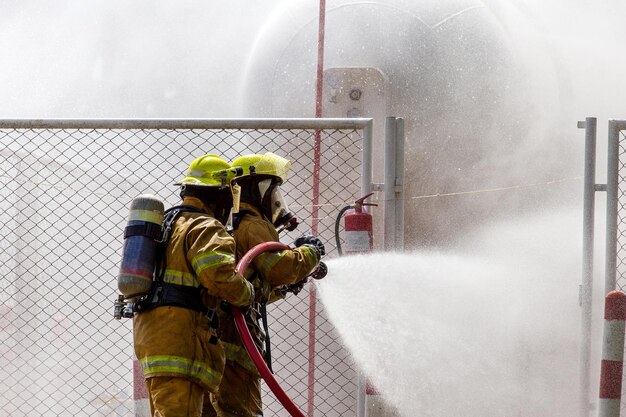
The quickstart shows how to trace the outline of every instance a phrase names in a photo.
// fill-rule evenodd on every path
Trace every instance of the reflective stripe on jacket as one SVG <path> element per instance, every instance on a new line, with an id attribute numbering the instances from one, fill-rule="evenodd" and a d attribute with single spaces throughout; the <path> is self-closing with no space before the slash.
<path id="1" fill-rule="evenodd" d="M 212 334 L 206 314 L 185 308 L 172 306 L 161 306 L 136 314 L 134 318 L 134 332 L 135 352 L 141 364 L 146 378 L 157 376 L 176 376 L 190 379 L 211 391 L 217 388 L 222 375 L 225 358 L 223 348 L 220 342 L 213 344 L 209 342 Z M 222 225 L 209 214 L 190 212 L 182 212 L 175 222 L 166 252 L 166 270 L 163 281 L 184 286 L 199 287 L 209 295 L 223 299 L 235 305 L 246 305 L 252 302 L 254 295 L 253 286 L 239 274 L 235 273 L 235 242 Z M 206 209 L 198 199 L 186 197 L 183 204 Z"/>

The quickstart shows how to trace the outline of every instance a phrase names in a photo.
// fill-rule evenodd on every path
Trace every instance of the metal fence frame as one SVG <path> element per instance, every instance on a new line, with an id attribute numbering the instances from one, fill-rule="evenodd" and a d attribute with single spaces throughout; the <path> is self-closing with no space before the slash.
<path id="1" fill-rule="evenodd" d="M 607 184 L 595 184 L 596 162 L 596 144 L 597 118 L 590 117 L 578 123 L 578 127 L 585 129 L 584 209 L 583 214 L 583 245 L 582 280 L 580 288 L 581 322 L 581 359 L 580 408 L 582 417 L 587 417 L 593 408 L 590 403 L 591 398 L 590 371 L 592 310 L 595 201 L 595 192 L 606 191 L 605 273 L 604 296 L 613 291 L 626 289 L 626 228 L 626 159 L 626 120 L 609 120 L 608 129 Z M 602 406 L 599 413 L 600 417 L 619 416 L 620 409 Z M 603 351 L 608 347 L 604 342 Z M 621 408 L 625 408 L 623 402 Z M 621 380 L 617 382 L 621 385 Z"/>
<path id="2" fill-rule="evenodd" d="M 390 185 L 380 184 L 372 184 L 372 168 L 373 120 L 365 118 L 347 118 L 345 119 L 164 119 L 134 119 L 130 120 L 112 119 L 89 120 L 83 119 L 46 119 L 40 120 L 10 119 L 0 120 L 0 131 L 10 129 L 22 131 L 57 130 L 75 130 L 88 132 L 96 130 L 161 130 L 272 130 L 276 129 L 335 130 L 351 130 L 360 131 L 362 136 L 360 190 L 362 196 L 372 191 L 385 191 L 384 241 L 386 248 L 394 248 L 398 249 L 402 248 L 403 211 L 402 207 L 403 201 L 402 191 L 403 175 L 403 128 L 402 119 L 387 118 L 386 127 L 385 150 L 390 153 L 385 164 L 385 181 Z M 362 399 L 362 393 L 356 392 L 357 412 L 364 407 L 359 403 Z M 17 201 L 23 196 L 18 195 L 11 197 Z M 0 160 L 7 157 L 5 153 L 0 153 Z M 11 151 L 13 157 L 22 151 Z M 53 164 L 55 158 L 49 158 L 48 163 Z M 1 310 L 0 319 L 6 319 Z M 394 225 L 389 225 L 387 221 L 392 221 Z M 50 415 L 45 412 L 39 411 L 44 415 Z M 18 172 L 21 167 L 14 167 Z M 18 186 L 16 193 L 21 193 Z M 19 275 L 19 270 L 13 272 Z"/>

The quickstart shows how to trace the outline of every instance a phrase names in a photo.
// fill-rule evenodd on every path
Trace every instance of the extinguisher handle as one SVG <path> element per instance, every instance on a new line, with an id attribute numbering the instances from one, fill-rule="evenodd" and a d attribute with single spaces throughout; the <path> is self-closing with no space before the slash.
<path id="1" fill-rule="evenodd" d="M 378 204 L 372 203 L 366 203 L 364 200 L 375 194 L 372 192 L 354 201 L 354 205 L 359 208 L 365 206 L 378 206 Z"/>

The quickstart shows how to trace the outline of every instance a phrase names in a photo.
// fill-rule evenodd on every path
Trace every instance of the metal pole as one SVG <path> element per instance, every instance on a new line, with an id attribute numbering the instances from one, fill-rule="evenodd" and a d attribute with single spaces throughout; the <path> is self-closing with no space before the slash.
<path id="1" fill-rule="evenodd" d="M 369 194 L 373 187 L 372 182 L 373 150 L 373 119 L 371 119 L 363 128 L 362 156 L 361 173 L 361 195 L 363 196 Z M 366 383 L 364 375 L 359 371 L 357 371 L 356 415 L 356 417 L 366 417 Z M 367 210 L 370 208 L 366 206 L 363 209 Z"/>
<path id="2" fill-rule="evenodd" d="M 247 118 L 245 119 L 0 119 L 0 129 L 249 129 L 254 130 L 263 129 L 360 129 L 367 125 L 372 119 L 368 118 L 289 118 L 285 119 L 273 118 L 261 118 L 255 119 Z"/>
<path id="3" fill-rule="evenodd" d="M 395 239 L 396 250 L 400 251 L 404 251 L 404 165 L 404 148 L 405 142 L 404 119 L 400 118 L 396 118 L 396 150 L 395 154 L 396 163 L 395 198 Z"/>
<path id="4" fill-rule="evenodd" d="M 372 168 L 373 164 L 372 160 L 373 144 L 373 119 L 367 119 L 368 123 L 363 126 L 362 160 L 361 187 L 361 195 L 363 196 L 370 193 L 372 189 Z M 367 207 L 363 208 L 367 210 Z"/>
<path id="5" fill-rule="evenodd" d="M 396 195 L 395 191 L 396 175 L 396 117 L 385 117 L 385 124 L 384 155 L 384 210 L 383 233 L 383 247 L 385 251 L 389 251 L 396 250 L 396 235 L 395 237 L 396 225 L 395 217 L 396 211 Z"/>
<path id="6" fill-rule="evenodd" d="M 619 155 L 619 130 L 615 121 L 609 121 L 608 151 L 607 172 L 607 208 L 606 231 L 605 291 L 605 294 L 616 289 L 616 265 L 617 243 L 617 231 L 618 197 Z"/>
<path id="7" fill-rule="evenodd" d="M 585 127 L 585 153 L 584 186 L 583 231 L 583 261 L 582 282 L 580 287 L 579 300 L 581 307 L 581 321 L 580 384 L 580 405 L 581 417 L 588 417 L 590 409 L 590 370 L 592 315 L 593 260 L 594 245 L 595 180 L 596 156 L 596 130 L 597 122 L 596 118 L 586 118 L 585 122 L 579 122 L 578 127 Z"/>

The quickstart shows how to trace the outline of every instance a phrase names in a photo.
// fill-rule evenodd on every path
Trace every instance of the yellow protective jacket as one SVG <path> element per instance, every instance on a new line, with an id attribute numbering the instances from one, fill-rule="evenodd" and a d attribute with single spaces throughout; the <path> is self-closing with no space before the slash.
<path id="1" fill-rule="evenodd" d="M 276 252 L 263 253 L 256 257 L 245 272 L 245 276 L 253 282 L 257 296 L 257 301 L 272 301 L 283 297 L 278 290 L 281 286 L 296 283 L 307 277 L 318 264 L 320 259 L 317 251 L 307 246 Z M 236 246 L 237 258 L 241 259 L 246 252 L 256 245 L 266 242 L 279 242 L 279 236 L 273 224 L 264 218 L 257 209 L 247 203 L 241 203 L 241 210 L 245 212 L 234 232 Z M 256 376 L 260 376 L 244 347 L 232 319 L 222 311 L 220 317 L 218 334 L 224 346 L 227 361 L 236 363 Z M 259 305 L 255 303 L 243 311 L 248 327 L 255 342 L 260 350 L 264 350 L 265 334 L 259 324 L 260 315 L 258 309 Z"/>
<path id="2" fill-rule="evenodd" d="M 136 313 L 134 319 L 134 348 L 146 378 L 161 376 L 183 377 L 194 381 L 213 392 L 220 382 L 225 361 L 224 351 L 220 342 L 210 344 L 211 331 L 208 319 L 204 313 L 181 307 L 169 306 L 160 306 L 143 312 Z M 235 272 L 235 243 L 222 224 L 212 217 L 212 213 L 197 198 L 185 197 L 183 205 L 204 209 L 209 214 L 182 211 L 172 227 L 171 237 L 166 249 L 166 267 L 163 282 L 185 286 L 197 287 L 210 296 L 223 299 L 234 305 L 241 306 L 248 305 L 254 300 L 254 288 L 242 275 Z"/>

